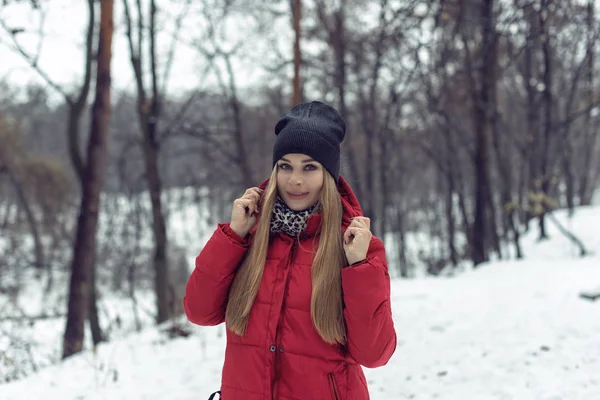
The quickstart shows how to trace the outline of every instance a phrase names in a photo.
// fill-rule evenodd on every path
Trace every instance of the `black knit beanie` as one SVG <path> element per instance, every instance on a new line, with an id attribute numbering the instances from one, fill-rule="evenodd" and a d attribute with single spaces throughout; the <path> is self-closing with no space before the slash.
<path id="1" fill-rule="evenodd" d="M 307 155 L 322 164 L 327 171 L 338 181 L 340 164 L 340 146 L 345 136 L 346 128 L 344 120 L 334 108 L 316 100 L 308 103 L 303 103 L 295 106 L 284 114 L 275 127 L 276 138 L 273 150 L 273 167 L 281 157 L 291 153 L 298 153 Z"/>

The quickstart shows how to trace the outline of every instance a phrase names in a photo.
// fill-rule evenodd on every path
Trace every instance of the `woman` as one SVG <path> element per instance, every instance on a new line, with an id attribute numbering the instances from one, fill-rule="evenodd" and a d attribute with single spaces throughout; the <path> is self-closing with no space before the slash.
<path id="1" fill-rule="evenodd" d="M 234 201 L 230 224 L 220 224 L 197 258 L 196 267 L 188 281 L 184 305 L 188 320 L 199 325 L 215 325 L 226 322 L 227 344 L 222 375 L 221 396 L 226 400 L 306 399 L 361 400 L 370 398 L 361 365 L 372 369 L 386 364 L 395 351 L 396 339 L 390 304 L 390 282 L 383 243 L 370 232 L 369 219 L 364 217 L 359 203 L 345 180 L 339 175 L 340 145 L 345 135 L 345 123 L 335 109 L 320 102 L 299 104 L 287 112 L 275 127 L 276 139 L 273 151 L 273 170 L 270 178 L 257 187 L 248 189 L 242 197 Z"/>

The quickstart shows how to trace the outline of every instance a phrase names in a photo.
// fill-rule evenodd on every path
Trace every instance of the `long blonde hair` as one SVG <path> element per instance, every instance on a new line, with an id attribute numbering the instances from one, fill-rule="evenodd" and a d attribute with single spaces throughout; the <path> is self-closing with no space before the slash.
<path id="1" fill-rule="evenodd" d="M 320 198 L 321 222 L 319 229 L 318 246 L 312 266 L 311 316 L 315 329 L 324 341 L 331 344 L 346 344 L 346 334 L 342 305 L 341 270 L 346 264 L 343 248 L 341 224 L 343 211 L 339 192 L 332 176 L 325 171 L 323 185 Z M 263 196 L 259 221 L 247 254 L 237 272 L 230 289 L 226 312 L 226 321 L 229 330 L 241 336 L 246 332 L 250 311 L 258 292 L 262 278 L 268 250 L 270 233 L 270 223 L 273 207 L 277 194 L 276 176 L 278 167 L 275 165 Z"/>

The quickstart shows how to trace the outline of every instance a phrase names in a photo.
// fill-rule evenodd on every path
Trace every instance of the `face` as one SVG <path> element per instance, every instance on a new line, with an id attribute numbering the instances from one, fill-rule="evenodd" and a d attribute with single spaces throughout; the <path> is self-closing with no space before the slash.
<path id="1" fill-rule="evenodd" d="M 278 168 L 277 173 L 277 188 L 280 195 L 289 208 L 296 211 L 304 210 L 315 204 L 319 200 L 324 178 L 324 169 L 322 165 L 308 156 L 303 154 L 287 154 L 277 161 Z"/>

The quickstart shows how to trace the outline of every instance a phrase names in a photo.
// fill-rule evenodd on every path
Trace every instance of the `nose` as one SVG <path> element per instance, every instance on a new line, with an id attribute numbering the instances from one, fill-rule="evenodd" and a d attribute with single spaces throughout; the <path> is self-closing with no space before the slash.
<path id="1" fill-rule="evenodd" d="M 302 178 L 301 174 L 297 173 L 298 172 L 293 172 L 290 177 L 290 184 L 298 186 L 302 184 Z"/>

